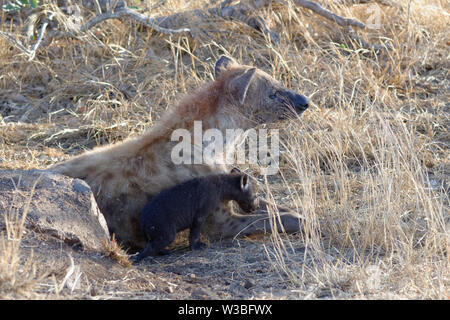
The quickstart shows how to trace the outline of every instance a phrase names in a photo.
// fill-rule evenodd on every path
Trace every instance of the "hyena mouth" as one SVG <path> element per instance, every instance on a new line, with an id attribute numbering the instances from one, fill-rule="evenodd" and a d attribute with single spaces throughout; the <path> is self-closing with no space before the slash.
<path id="1" fill-rule="evenodd" d="M 309 106 L 309 102 L 307 98 L 301 95 L 296 93 L 289 90 L 281 90 L 283 91 L 278 91 L 279 96 L 283 99 L 283 103 L 288 107 L 288 109 L 298 115 L 302 114 Z"/>
<path id="2" fill-rule="evenodd" d="M 287 90 L 281 90 L 277 92 L 277 95 L 282 102 L 286 109 L 283 113 L 279 118 L 281 119 L 290 118 L 301 115 L 309 106 L 309 102 L 307 98 L 301 95 L 291 91 Z"/>

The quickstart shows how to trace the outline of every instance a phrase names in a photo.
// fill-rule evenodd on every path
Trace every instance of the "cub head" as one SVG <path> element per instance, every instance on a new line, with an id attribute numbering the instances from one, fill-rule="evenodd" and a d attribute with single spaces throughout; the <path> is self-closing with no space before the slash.
<path id="1" fill-rule="evenodd" d="M 254 211 L 257 209 L 258 201 L 253 189 L 252 185 L 251 185 L 249 176 L 247 174 L 234 172 L 232 171 L 231 175 L 234 179 L 233 189 L 232 192 L 234 200 L 237 202 L 243 211 L 249 213 Z"/>

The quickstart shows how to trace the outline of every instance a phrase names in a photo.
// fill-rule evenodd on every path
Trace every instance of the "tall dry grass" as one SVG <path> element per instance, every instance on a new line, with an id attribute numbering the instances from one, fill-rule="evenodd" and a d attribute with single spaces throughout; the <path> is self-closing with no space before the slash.
<path id="1" fill-rule="evenodd" d="M 380 5 L 382 28 L 361 32 L 360 36 L 370 43 L 388 43 L 394 50 L 375 53 L 362 48 L 332 23 L 293 5 L 276 4 L 259 12 L 280 36 L 281 45 L 277 47 L 245 24 L 213 18 L 189 26 L 197 36 L 163 36 L 130 22 L 106 21 L 77 40 L 61 39 L 44 50 L 31 62 L 0 38 L 0 131 L 0 168 L 29 168 L 44 167 L 99 144 L 110 143 L 141 132 L 154 123 L 180 96 L 212 78 L 214 62 L 221 53 L 229 54 L 241 62 L 258 66 L 310 98 L 313 105 L 300 119 L 280 124 L 284 152 L 279 174 L 261 187 L 267 196 L 302 211 L 306 217 L 304 234 L 292 236 L 274 234 L 271 245 L 266 244 L 268 256 L 281 274 L 285 275 L 302 297 L 427 298 L 449 299 L 449 161 L 448 50 L 450 41 L 448 31 L 450 7 L 447 2 L 436 0 L 399 2 L 404 9 Z M 368 17 L 367 5 L 341 4 L 337 1 L 321 1 L 336 13 L 365 21 Z M 205 2 L 172 0 L 148 14 L 161 15 L 202 7 Z M 306 248 L 301 262 L 293 249 L 299 242 Z M 59 13 L 57 18 L 66 25 L 71 18 Z M 1 30 L 16 31 L 12 24 L 4 23 Z M 55 12 L 59 10 L 48 0 L 46 9 Z"/>
<path id="2" fill-rule="evenodd" d="M 24 234 L 26 232 L 25 223 L 29 208 L 29 205 L 36 185 L 39 179 L 34 184 L 26 204 L 21 212 L 12 204 L 7 212 L 2 213 L 0 225 L 5 230 L 0 230 L 0 298 L 3 299 L 28 297 L 33 288 L 38 282 L 44 278 L 44 274 L 38 271 L 36 264 L 33 258 L 33 251 L 30 251 L 30 254 L 24 257 L 21 253 L 21 245 Z M 16 188 L 15 195 L 21 191 Z M 18 184 L 21 183 L 19 178 Z"/>

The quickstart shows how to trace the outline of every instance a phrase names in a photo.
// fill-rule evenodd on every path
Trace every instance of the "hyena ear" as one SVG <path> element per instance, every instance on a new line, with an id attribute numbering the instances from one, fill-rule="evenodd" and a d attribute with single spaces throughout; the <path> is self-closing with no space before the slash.
<path id="1" fill-rule="evenodd" d="M 221 74 L 224 70 L 229 70 L 230 68 L 233 64 L 237 64 L 233 59 L 227 56 L 223 55 L 221 56 L 220 56 L 215 65 L 215 79 L 217 79 Z"/>
<path id="2" fill-rule="evenodd" d="M 246 95 L 252 79 L 256 71 L 256 68 L 250 68 L 240 75 L 230 81 L 230 89 L 233 94 L 233 95 L 239 103 L 240 106 L 242 106 L 245 100 Z"/>
<path id="3" fill-rule="evenodd" d="M 245 174 L 241 176 L 240 182 L 240 186 L 242 191 L 248 191 L 249 187 L 249 182 L 250 184 L 249 180 L 248 175 Z"/>

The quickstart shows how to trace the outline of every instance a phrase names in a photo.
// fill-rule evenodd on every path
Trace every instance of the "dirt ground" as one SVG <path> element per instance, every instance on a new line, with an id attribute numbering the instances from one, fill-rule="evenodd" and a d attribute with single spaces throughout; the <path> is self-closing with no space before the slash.
<path id="1" fill-rule="evenodd" d="M 33 260 L 39 272 L 46 273 L 45 278 L 35 284 L 33 292 L 21 296 L 19 291 L 17 297 L 33 299 L 244 299 L 288 299 L 305 298 L 304 293 L 296 292 L 289 283 L 288 279 L 279 272 L 267 258 L 266 245 L 267 240 L 257 239 L 224 240 L 211 243 L 205 250 L 192 252 L 188 250 L 186 241 L 172 247 L 173 252 L 168 255 L 146 258 L 141 262 L 130 267 L 122 266 L 112 259 L 98 253 L 77 251 L 58 239 L 43 236 L 30 231 L 22 240 L 22 253 L 25 258 L 33 251 Z M 289 267 L 298 268 L 304 259 L 304 247 L 298 246 L 291 249 L 296 253 L 290 255 Z M 331 293 L 322 291 L 312 286 L 308 298 L 331 297 Z M 8 296 L 2 298 L 13 298 L 15 294 Z"/>

